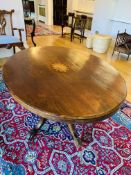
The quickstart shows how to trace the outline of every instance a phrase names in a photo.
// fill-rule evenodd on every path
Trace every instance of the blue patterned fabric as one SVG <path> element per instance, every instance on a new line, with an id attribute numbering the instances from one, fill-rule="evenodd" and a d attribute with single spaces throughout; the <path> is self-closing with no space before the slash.
<path id="1" fill-rule="evenodd" d="M 3 35 L 1 36 L 0 37 L 0 44 L 8 44 L 6 43 L 10 44 L 15 43 L 19 43 L 20 41 L 17 37 L 13 36 Z"/>

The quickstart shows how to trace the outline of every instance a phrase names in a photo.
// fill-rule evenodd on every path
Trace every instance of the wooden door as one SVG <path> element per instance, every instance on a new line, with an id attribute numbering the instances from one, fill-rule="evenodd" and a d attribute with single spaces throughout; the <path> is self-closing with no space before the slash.
<path id="1" fill-rule="evenodd" d="M 66 16 L 67 8 L 67 0 L 53 0 L 53 15 L 54 25 L 61 25 L 62 23 L 62 18 L 65 14 Z"/>

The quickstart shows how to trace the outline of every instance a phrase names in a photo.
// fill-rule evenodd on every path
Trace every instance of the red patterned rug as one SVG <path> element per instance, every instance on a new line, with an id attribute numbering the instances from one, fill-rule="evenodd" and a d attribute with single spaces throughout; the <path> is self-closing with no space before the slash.
<path id="1" fill-rule="evenodd" d="M 28 132 L 36 125 L 39 120 L 39 117 L 32 113 L 26 110 L 16 102 L 14 100 L 7 89 L 0 73 L 0 174 L 3 175 L 131 175 L 131 107 L 131 103 L 125 102 L 121 108 L 116 114 L 109 118 L 103 121 L 92 124 L 76 124 L 77 133 L 82 140 L 83 144 L 81 148 L 77 150 L 74 144 L 74 142 L 66 124 L 58 122 L 48 121 L 44 124 L 41 130 L 32 141 L 28 141 L 27 138 Z"/>
<path id="2" fill-rule="evenodd" d="M 50 35 L 60 35 L 61 33 L 62 32 L 57 32 L 52 29 L 49 29 L 49 26 L 43 23 L 37 23 L 36 26 L 35 32 L 35 36 Z M 31 35 L 32 29 L 32 25 L 26 25 L 27 35 L 29 38 Z"/>

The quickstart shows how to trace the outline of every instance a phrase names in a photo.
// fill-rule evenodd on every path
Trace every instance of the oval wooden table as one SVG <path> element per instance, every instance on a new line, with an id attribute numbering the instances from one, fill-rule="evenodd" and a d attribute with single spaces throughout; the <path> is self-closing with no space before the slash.
<path id="1" fill-rule="evenodd" d="M 11 57 L 3 67 L 3 76 L 6 84 L 15 100 L 22 105 L 27 109 L 32 112 L 39 115 L 42 118 L 54 120 L 59 121 L 67 122 L 76 144 L 78 144 L 74 127 L 74 122 L 92 122 L 104 119 L 117 111 L 125 99 L 127 94 L 126 85 L 124 80 L 119 73 L 111 66 L 107 63 L 101 59 L 93 55 L 89 55 L 88 53 L 73 49 L 62 47 L 50 46 L 48 47 L 39 47 L 27 49 L 18 53 Z"/>

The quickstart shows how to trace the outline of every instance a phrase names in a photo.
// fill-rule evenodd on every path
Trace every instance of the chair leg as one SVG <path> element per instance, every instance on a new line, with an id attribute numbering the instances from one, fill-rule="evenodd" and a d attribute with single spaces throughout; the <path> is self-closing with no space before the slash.
<path id="1" fill-rule="evenodd" d="M 120 52 L 118 52 L 118 59 L 120 55 Z"/>
<path id="2" fill-rule="evenodd" d="M 112 55 L 113 57 L 116 47 L 115 45 L 113 49 Z"/>
<path id="3" fill-rule="evenodd" d="M 16 53 L 15 46 L 13 46 L 13 50 L 14 54 Z"/>
<path id="4" fill-rule="evenodd" d="M 32 42 L 34 45 L 35 47 L 36 45 L 36 43 L 34 41 L 34 34 L 32 35 L 31 33 L 31 38 Z"/>
<path id="5" fill-rule="evenodd" d="M 84 39 L 84 35 L 85 31 L 83 29 L 82 36 L 82 43 Z"/>
<path id="6" fill-rule="evenodd" d="M 112 56 L 114 55 L 114 51 L 113 49 Z"/>
<path id="7" fill-rule="evenodd" d="M 130 54 L 128 54 L 127 60 L 129 60 L 129 58 Z"/>
<path id="8" fill-rule="evenodd" d="M 71 43 L 74 38 L 74 29 L 71 29 Z"/>
<path id="9" fill-rule="evenodd" d="M 62 25 L 62 38 L 63 36 L 63 29 L 64 27 Z"/>
<path id="10" fill-rule="evenodd" d="M 80 41 L 81 44 L 83 37 L 83 31 L 81 30 Z"/>

